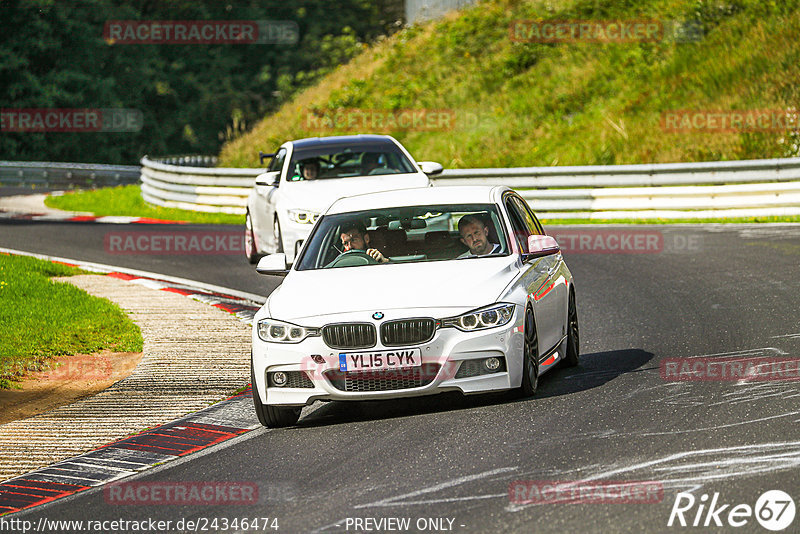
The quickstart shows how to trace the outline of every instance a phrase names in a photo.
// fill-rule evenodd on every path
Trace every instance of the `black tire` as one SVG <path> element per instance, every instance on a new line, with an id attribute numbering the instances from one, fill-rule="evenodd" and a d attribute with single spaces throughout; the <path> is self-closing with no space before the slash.
<path id="1" fill-rule="evenodd" d="M 568 309 L 567 326 L 567 345 L 566 354 L 562 364 L 566 367 L 573 367 L 579 364 L 580 347 L 579 326 L 574 293 L 570 292 Z"/>
<path id="2" fill-rule="evenodd" d="M 273 428 L 292 426 L 298 422 L 302 408 L 298 407 L 279 407 L 261 404 L 254 373 L 254 368 L 251 360 L 251 375 L 252 395 L 255 412 L 261 425 L 266 427 Z"/>
<path id="3" fill-rule="evenodd" d="M 276 241 L 276 245 L 275 252 L 278 253 L 283 253 L 284 251 L 281 232 L 280 225 L 278 218 L 277 217 L 274 219 L 273 230 L 274 237 Z"/>
<path id="4" fill-rule="evenodd" d="M 531 307 L 526 308 L 524 323 L 524 337 L 522 379 L 521 385 L 518 390 L 519 397 L 530 397 L 534 395 L 538 385 L 539 366 L 538 363 L 538 338 L 533 313 Z"/>
<path id="5" fill-rule="evenodd" d="M 247 210 L 245 225 L 245 254 L 247 259 L 250 264 L 256 264 L 260 258 L 255 240 L 254 233 L 252 227 L 252 220 L 248 210 Z"/>

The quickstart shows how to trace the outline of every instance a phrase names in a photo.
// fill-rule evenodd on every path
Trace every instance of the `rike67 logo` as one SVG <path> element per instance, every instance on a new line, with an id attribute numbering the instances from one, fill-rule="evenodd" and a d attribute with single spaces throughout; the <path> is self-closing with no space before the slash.
<path id="1" fill-rule="evenodd" d="M 733 505 L 722 501 L 718 492 L 714 493 L 709 502 L 709 495 L 704 494 L 697 498 L 691 493 L 682 492 L 677 494 L 666 526 L 717 527 L 725 526 L 737 528 L 749 524 L 754 517 L 762 527 L 771 531 L 783 531 L 793 523 L 796 511 L 796 506 L 791 496 L 780 490 L 771 490 L 763 493 L 757 500 L 753 508 L 748 504 L 741 504 Z"/>

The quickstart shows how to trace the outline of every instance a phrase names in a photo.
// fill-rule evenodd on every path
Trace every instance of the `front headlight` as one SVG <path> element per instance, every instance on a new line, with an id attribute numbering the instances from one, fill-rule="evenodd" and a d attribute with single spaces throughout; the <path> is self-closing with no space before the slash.
<path id="1" fill-rule="evenodd" d="M 290 219 L 294 222 L 300 224 L 314 224 L 319 216 L 319 213 L 303 210 L 289 210 L 288 213 Z"/>
<path id="2" fill-rule="evenodd" d="M 442 327 L 454 327 L 462 331 L 474 331 L 502 326 L 509 323 L 512 319 L 515 305 L 513 304 L 500 303 L 466 313 L 460 316 L 442 319 L 441 322 Z"/>
<path id="3" fill-rule="evenodd" d="M 274 319 L 264 319 L 259 321 L 257 330 L 260 339 L 267 342 L 284 343 L 297 343 L 310 336 L 319 335 L 319 329 L 315 328 L 308 328 L 281 321 Z"/>

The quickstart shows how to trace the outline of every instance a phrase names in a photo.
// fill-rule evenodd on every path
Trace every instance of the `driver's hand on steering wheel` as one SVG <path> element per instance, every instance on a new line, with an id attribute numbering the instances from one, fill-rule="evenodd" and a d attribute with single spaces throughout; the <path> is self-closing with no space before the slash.
<path id="1" fill-rule="evenodd" d="M 366 254 L 368 255 L 377 261 L 383 263 L 389 262 L 388 258 L 384 257 L 382 253 L 378 250 L 373 248 L 374 249 L 370 249 L 366 250 Z"/>

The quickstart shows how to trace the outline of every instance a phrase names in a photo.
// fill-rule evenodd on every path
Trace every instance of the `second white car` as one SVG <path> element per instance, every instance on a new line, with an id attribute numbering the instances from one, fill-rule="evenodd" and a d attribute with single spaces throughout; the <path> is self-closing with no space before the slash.
<path id="1" fill-rule="evenodd" d="M 442 172 L 442 165 L 432 162 L 417 163 L 400 143 L 388 135 L 355 135 L 304 139 L 287 142 L 276 151 L 265 173 L 258 176 L 247 202 L 245 233 L 245 253 L 250 263 L 256 263 L 260 256 L 273 253 L 285 253 L 289 262 L 293 261 L 317 218 L 333 201 L 348 196 L 379 191 L 429 186 L 429 176 Z"/>

